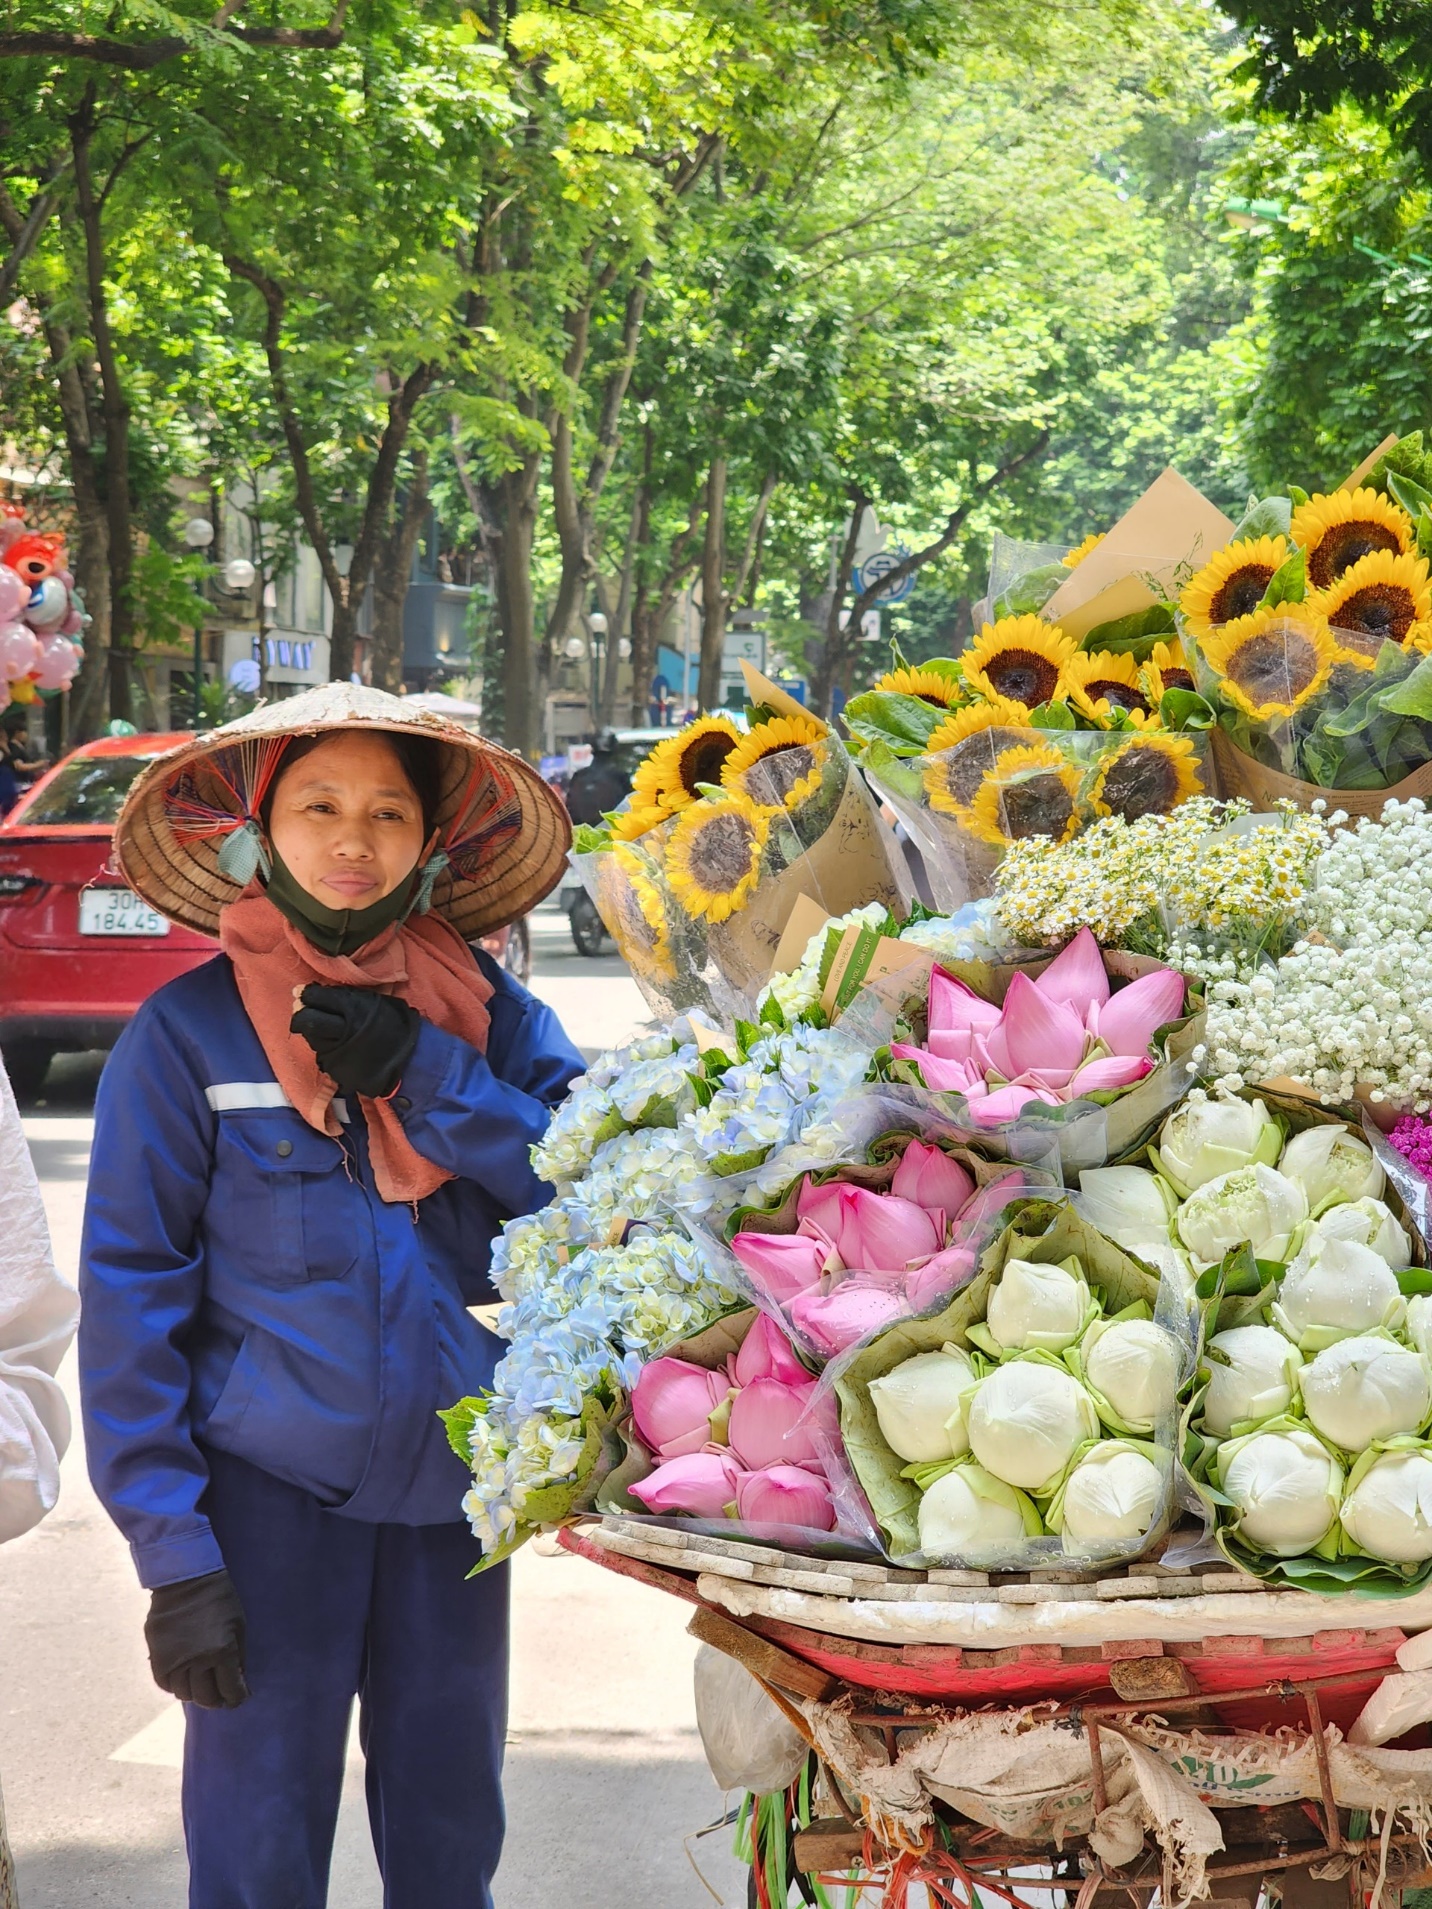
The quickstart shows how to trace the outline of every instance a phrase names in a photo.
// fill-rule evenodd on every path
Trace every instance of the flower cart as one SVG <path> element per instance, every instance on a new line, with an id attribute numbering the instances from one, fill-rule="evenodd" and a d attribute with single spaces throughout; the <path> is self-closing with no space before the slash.
<path id="1" fill-rule="evenodd" d="M 1202 571 L 1181 542 L 1186 486 L 1159 480 L 1138 538 L 1002 565 L 987 624 L 964 657 L 896 668 L 846 708 L 850 748 L 757 676 L 746 722 L 706 717 L 653 752 L 631 804 L 578 844 L 585 873 L 657 1021 L 578 1080 L 532 1157 L 552 1201 L 507 1227 L 492 1259 L 509 1347 L 489 1391 L 445 1415 L 473 1481 L 466 1508 L 487 1566 L 545 1527 L 584 1559 L 687 1601 L 698 1639 L 697 1712 L 714 1774 L 733 1793 L 757 1909 L 1021 1900 L 1035 1887 L 1089 1909 L 1097 1896 L 1247 1904 L 1270 1882 L 1288 1909 L 1382 1902 L 1432 1879 L 1432 992 L 1432 817 L 1399 801 L 1352 824 L 1300 799 L 1264 812 L 1208 793 L 1207 769 L 1234 745 L 1272 772 L 1271 718 L 1246 710 L 1278 609 L 1321 589 L 1319 656 L 1340 614 L 1336 683 L 1296 766 L 1333 777 L 1361 751 L 1417 755 L 1432 718 L 1419 707 L 1432 603 L 1391 649 L 1343 640 L 1367 605 L 1336 568 L 1375 519 L 1410 578 L 1431 513 L 1393 470 L 1394 507 L 1314 498 L 1284 529 L 1201 520 Z M 912 869 L 875 797 L 890 801 L 925 860 Z"/>

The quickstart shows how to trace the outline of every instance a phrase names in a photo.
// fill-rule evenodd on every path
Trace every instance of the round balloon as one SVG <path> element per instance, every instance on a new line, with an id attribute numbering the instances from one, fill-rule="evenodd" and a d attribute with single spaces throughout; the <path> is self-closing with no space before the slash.
<path id="1" fill-rule="evenodd" d="M 35 667 L 39 656 L 40 645 L 32 630 L 18 622 L 0 623 L 0 680 L 15 682 L 28 676 Z"/>
<path id="2" fill-rule="evenodd" d="M 0 626 L 20 620 L 28 604 L 31 593 L 30 587 L 18 573 L 7 566 L 0 564 Z"/>
<path id="3" fill-rule="evenodd" d="M 79 637 L 83 630 L 85 618 L 82 609 L 76 606 L 72 600 L 71 607 L 58 627 L 59 633 L 67 637 Z"/>
<path id="4" fill-rule="evenodd" d="M 37 584 L 31 592 L 25 618 L 32 628 L 41 631 L 52 629 L 65 619 L 69 611 L 69 590 L 57 576 L 49 576 Z"/>
<path id="5" fill-rule="evenodd" d="M 76 672 L 78 659 L 74 646 L 64 637 L 58 634 L 51 634 L 40 641 L 38 661 L 31 673 L 40 690 L 59 690 L 69 687 Z"/>

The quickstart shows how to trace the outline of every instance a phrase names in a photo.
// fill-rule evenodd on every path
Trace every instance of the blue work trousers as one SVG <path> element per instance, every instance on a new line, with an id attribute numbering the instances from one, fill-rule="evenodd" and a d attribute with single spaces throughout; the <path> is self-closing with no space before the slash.
<path id="1" fill-rule="evenodd" d="M 188 1706 L 182 1803 L 190 1867 L 190 1909 L 324 1909 L 353 1698 L 358 1696 L 369 1814 L 387 1909 L 488 1909 L 504 1830 L 501 1773 L 506 1727 L 508 1572 L 500 1565 L 469 1581 L 476 1545 L 465 1523 L 414 1526 L 365 1523 L 335 1515 L 309 1494 L 231 1455 L 209 1448 L 210 1479 L 204 1505 L 245 1612 L 248 1701 L 230 1712 Z"/>

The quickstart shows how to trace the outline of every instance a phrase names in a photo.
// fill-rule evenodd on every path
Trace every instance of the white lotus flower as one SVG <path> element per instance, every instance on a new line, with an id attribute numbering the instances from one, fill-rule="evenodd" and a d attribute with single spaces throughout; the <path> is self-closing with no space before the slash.
<path id="1" fill-rule="evenodd" d="M 1155 1155 L 1161 1172 L 1182 1198 L 1204 1185 L 1238 1169 L 1258 1164 L 1271 1166 L 1278 1158 L 1282 1143 L 1281 1130 L 1262 1101 L 1245 1102 L 1232 1096 L 1186 1102 L 1164 1122 Z"/>
<path id="2" fill-rule="evenodd" d="M 1417 1294 L 1407 1301 L 1405 1328 L 1408 1336 L 1424 1358 L 1432 1360 L 1432 1294 Z"/>
<path id="3" fill-rule="evenodd" d="M 1342 1526 L 1358 1549 L 1373 1557 L 1397 1564 L 1421 1563 L 1432 1557 L 1432 1457 L 1426 1450 L 1381 1452 L 1348 1492 L 1341 1510 Z"/>
<path id="4" fill-rule="evenodd" d="M 1412 1260 L 1410 1237 L 1385 1203 L 1379 1199 L 1363 1198 L 1355 1201 L 1339 1203 L 1328 1209 L 1313 1223 L 1320 1237 L 1349 1240 L 1374 1250 L 1396 1271 L 1408 1266 Z"/>
<path id="5" fill-rule="evenodd" d="M 1252 1548 L 1280 1557 L 1292 1557 L 1315 1550 L 1337 1517 L 1344 1479 L 1342 1468 L 1310 1431 L 1292 1429 L 1257 1432 L 1233 1441 L 1218 1454 L 1221 1489 L 1238 1511 L 1237 1532 Z"/>
<path id="6" fill-rule="evenodd" d="M 1271 1326 L 1255 1324 L 1231 1328 L 1214 1335 L 1209 1344 L 1227 1363 L 1209 1360 L 1210 1377 L 1202 1406 L 1203 1424 L 1214 1437 L 1232 1437 L 1235 1425 L 1254 1425 L 1283 1414 L 1292 1402 L 1304 1360 L 1297 1347 Z"/>
<path id="7" fill-rule="evenodd" d="M 1082 1345 L 1082 1358 L 1085 1380 L 1131 1433 L 1148 1433 L 1174 1410 L 1179 1385 L 1181 1361 L 1179 1346 L 1170 1333 L 1149 1319 L 1095 1322 Z"/>
<path id="8" fill-rule="evenodd" d="M 1341 1339 L 1318 1354 L 1305 1368 L 1300 1379 L 1304 1409 L 1315 1430 L 1346 1451 L 1359 1452 L 1374 1443 L 1419 1430 L 1432 1408 L 1432 1395 L 1426 1363 L 1420 1355 L 1379 1334 Z"/>
<path id="9" fill-rule="evenodd" d="M 1040 1491 L 1054 1485 L 1080 1444 L 1099 1435 L 1099 1418 L 1087 1390 L 1066 1372 L 1043 1362 L 1015 1360 L 996 1369 L 976 1387 L 965 1410 L 970 1445 L 979 1464 L 1007 1483 L 1024 1490 Z"/>
<path id="10" fill-rule="evenodd" d="M 1118 1166 L 1084 1170 L 1080 1178 L 1080 1189 L 1075 1204 L 1082 1215 L 1109 1239 L 1124 1247 L 1136 1248 L 1144 1244 L 1168 1245 L 1170 1238 L 1170 1224 L 1177 1204 L 1166 1185 L 1156 1174 L 1135 1166 Z"/>
<path id="11" fill-rule="evenodd" d="M 1336 1122 L 1310 1127 L 1289 1139 L 1277 1164 L 1279 1171 L 1302 1187 L 1310 1209 L 1315 1212 L 1321 1207 L 1333 1203 L 1380 1197 L 1385 1187 L 1385 1175 L 1367 1143 Z"/>
<path id="12" fill-rule="evenodd" d="M 1256 1258 L 1277 1261 L 1288 1258 L 1298 1229 L 1307 1218 L 1307 1204 L 1301 1188 L 1269 1166 L 1260 1163 L 1246 1166 L 1201 1184 L 1180 1207 L 1176 1223 L 1181 1242 L 1202 1265 L 1216 1264 L 1232 1249 L 1247 1243 Z"/>
<path id="13" fill-rule="evenodd" d="M 1154 1523 L 1162 1504 L 1164 1481 L 1158 1467 L 1144 1454 L 1121 1441 L 1108 1440 L 1093 1446 L 1072 1468 L 1064 1487 L 1061 1521 L 1066 1550 L 1100 1541 L 1127 1539 L 1143 1536 Z"/>
<path id="14" fill-rule="evenodd" d="M 1058 1353 L 1074 1343 L 1084 1328 L 1091 1306 L 1089 1288 L 1076 1259 L 1060 1264 L 1045 1264 L 1009 1258 L 988 1296 L 985 1324 L 996 1353 L 1040 1349 Z"/>
<path id="15" fill-rule="evenodd" d="M 883 1437 L 894 1452 L 909 1462 L 928 1463 L 960 1457 L 970 1449 L 960 1396 L 975 1382 L 975 1371 L 965 1351 L 947 1344 L 942 1349 L 915 1355 L 885 1375 L 871 1380 L 868 1387 Z"/>
<path id="16" fill-rule="evenodd" d="M 975 1563 L 998 1558 L 1039 1532 L 1038 1520 L 1026 1498 L 976 1464 L 958 1464 L 934 1482 L 922 1496 L 918 1511 L 920 1549 L 928 1556 L 957 1557 Z"/>
<path id="17" fill-rule="evenodd" d="M 1400 1326 L 1406 1309 L 1396 1278 L 1384 1259 L 1370 1248 L 1346 1239 L 1321 1235 L 1316 1225 L 1286 1272 L 1271 1311 L 1276 1322 L 1307 1353 L 1318 1351 L 1341 1337 Z"/>

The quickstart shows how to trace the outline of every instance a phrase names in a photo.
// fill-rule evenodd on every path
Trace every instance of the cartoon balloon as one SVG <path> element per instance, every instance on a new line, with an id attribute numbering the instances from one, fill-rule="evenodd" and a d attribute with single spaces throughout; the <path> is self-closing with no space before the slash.
<path id="1" fill-rule="evenodd" d="M 63 636 L 52 634 L 40 641 L 38 660 L 30 675 L 41 690 L 59 690 L 67 688 L 73 679 L 78 665 L 78 657 L 74 646 Z"/>
<path id="2" fill-rule="evenodd" d="M 32 591 L 18 573 L 4 564 L 0 564 L 0 626 L 21 620 Z"/>
<path id="3" fill-rule="evenodd" d="M 72 599 L 71 606 L 65 617 L 58 627 L 59 634 L 68 637 L 77 637 L 82 633 L 85 620 L 83 610 L 76 605 Z"/>
<path id="4" fill-rule="evenodd" d="M 3 561 L 29 582 L 32 586 L 55 575 L 65 564 L 65 539 L 27 531 L 12 542 L 3 554 Z"/>
<path id="5" fill-rule="evenodd" d="M 40 645 L 33 632 L 22 623 L 11 622 L 0 625 L 0 680 L 17 681 L 26 677 L 35 667 L 39 657 Z"/>
<path id="6" fill-rule="evenodd" d="M 11 682 L 9 688 L 11 699 L 14 703 L 27 705 L 36 703 L 39 699 L 39 693 L 34 683 L 28 679 Z"/>
<path id="7" fill-rule="evenodd" d="M 36 584 L 30 595 L 28 605 L 24 613 L 25 619 L 36 631 L 49 631 L 58 626 L 69 613 L 69 591 L 58 577 L 51 576 Z"/>

